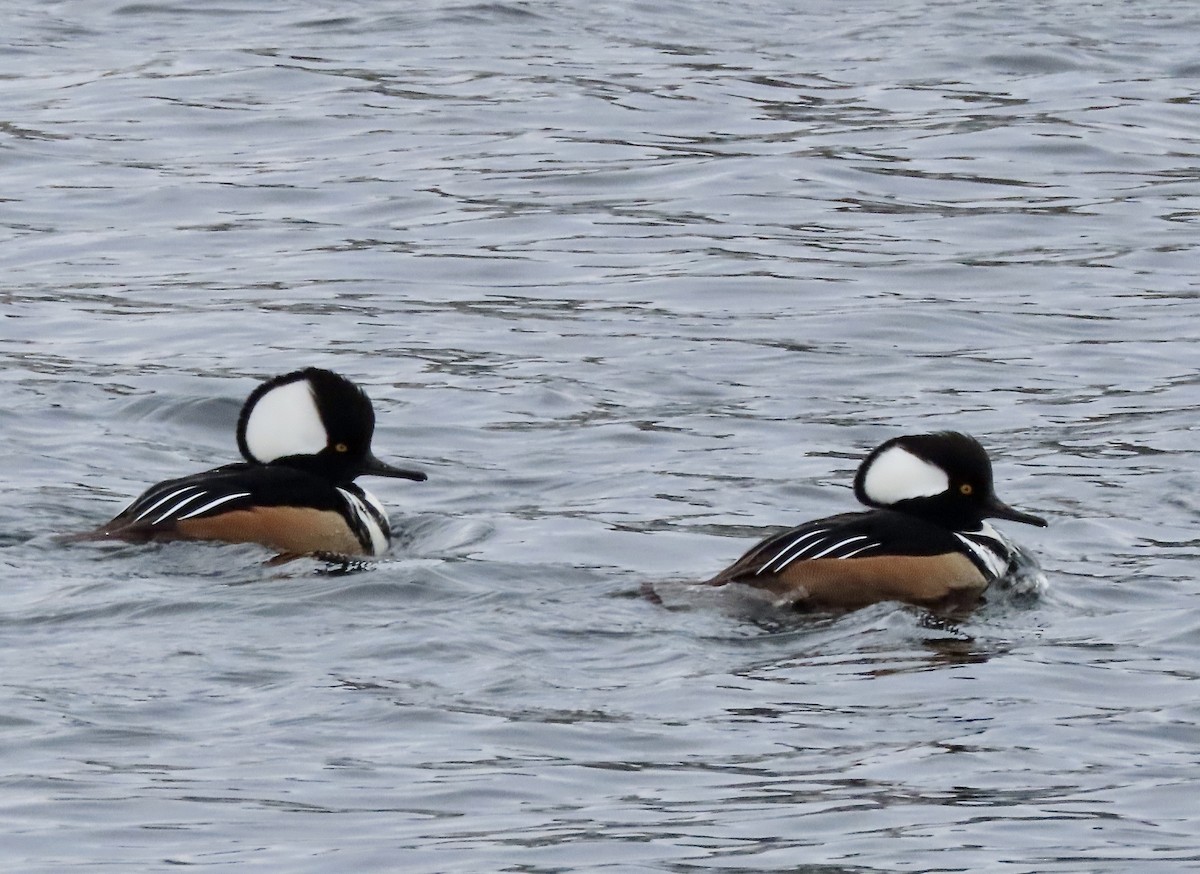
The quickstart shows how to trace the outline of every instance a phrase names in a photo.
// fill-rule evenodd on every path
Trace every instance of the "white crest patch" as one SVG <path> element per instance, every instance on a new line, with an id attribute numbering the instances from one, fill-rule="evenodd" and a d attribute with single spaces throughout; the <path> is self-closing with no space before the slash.
<path id="1" fill-rule="evenodd" d="M 949 477 L 941 468 L 918 457 L 897 444 L 873 458 L 863 480 L 863 490 L 868 498 L 877 504 L 887 506 L 907 499 L 937 495 L 949 490 Z"/>
<path id="2" fill-rule="evenodd" d="M 307 380 L 300 380 L 274 388 L 259 398 L 248 416 L 245 431 L 245 441 L 250 454 L 259 462 L 267 463 L 286 456 L 318 454 L 328 444 L 328 437 L 318 411 L 310 384 Z"/>

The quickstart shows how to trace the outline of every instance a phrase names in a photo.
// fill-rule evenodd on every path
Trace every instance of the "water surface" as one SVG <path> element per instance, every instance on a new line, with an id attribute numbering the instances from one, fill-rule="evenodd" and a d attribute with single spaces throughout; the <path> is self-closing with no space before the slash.
<path id="1" fill-rule="evenodd" d="M 167 3 L 59 3 L 9 8 L 0 43 L 0 409 L 4 410 L 0 723 L 0 857 L 20 871 L 256 866 L 291 871 L 1146 871 L 1198 868 L 1196 804 L 1199 639 L 1197 427 L 1200 16 L 1184 4 L 756 3 L 722 7 L 684 3 L 294 4 L 280 11 L 234 0 L 210 8 Z M 852 508 L 851 473 L 867 450 L 895 434 L 947 427 L 973 432 L 992 450 L 1001 498 L 1051 519 L 1049 529 L 1004 528 L 1040 558 L 1048 586 L 1038 595 L 1003 590 L 958 623 L 889 603 L 840 617 L 790 617 L 735 592 L 692 588 L 772 529 Z M 429 483 L 373 482 L 401 535 L 391 555 L 366 572 L 339 575 L 309 561 L 268 568 L 258 548 L 179 544 L 59 548 L 48 535 L 99 524 L 151 483 L 233 460 L 237 408 L 258 379 L 306 365 L 331 367 L 365 384 L 378 407 L 377 454 L 429 470 Z M 664 606 L 641 597 L 646 582 L 667 593 Z"/>

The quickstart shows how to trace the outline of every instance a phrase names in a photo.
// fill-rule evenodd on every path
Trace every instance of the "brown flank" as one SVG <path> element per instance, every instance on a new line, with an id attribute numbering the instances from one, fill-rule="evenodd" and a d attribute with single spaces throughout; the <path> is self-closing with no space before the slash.
<path id="1" fill-rule="evenodd" d="M 987 586 L 987 581 L 974 564 L 961 552 L 930 556 L 887 556 L 841 559 L 820 559 L 794 562 L 781 573 L 756 575 L 747 572 L 730 577 L 727 570 L 710 581 L 715 585 L 736 582 L 767 590 L 801 607 L 852 610 L 882 601 L 900 601 L 926 607 L 957 608 L 974 604 Z"/>

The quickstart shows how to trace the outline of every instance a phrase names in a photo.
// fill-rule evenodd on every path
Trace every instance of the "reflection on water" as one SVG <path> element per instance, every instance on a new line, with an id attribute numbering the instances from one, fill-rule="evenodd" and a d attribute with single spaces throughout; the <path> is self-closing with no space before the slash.
<path id="1" fill-rule="evenodd" d="M 668 4 L 443 4 L 398 11 L 367 0 L 336 12 L 306 2 L 282 12 L 137 4 L 17 9 L 0 37 L 0 150 L 6 496 L 3 520 L 4 856 L 23 871 L 256 862 L 280 869 L 533 870 L 911 870 L 1116 871 L 1193 861 L 1196 643 L 1196 239 L 1195 15 L 1179 6 L 1005 7 L 756 3 L 733 11 Z M 1052 519 L 1049 529 L 1012 532 L 1042 565 L 970 615 L 938 618 L 891 604 L 839 616 L 795 616 L 736 592 L 697 586 L 769 529 L 854 508 L 847 484 L 863 452 L 895 434 L 946 427 L 973 432 L 990 448 L 1007 500 Z M 371 568 L 329 568 L 307 560 L 270 568 L 256 547 L 56 545 L 51 535 L 97 525 L 151 483 L 233 460 L 236 409 L 259 378 L 309 365 L 332 367 L 365 384 L 378 408 L 377 448 L 418 461 L 431 475 L 419 493 L 381 481 L 370 486 L 393 511 L 397 548 Z"/>

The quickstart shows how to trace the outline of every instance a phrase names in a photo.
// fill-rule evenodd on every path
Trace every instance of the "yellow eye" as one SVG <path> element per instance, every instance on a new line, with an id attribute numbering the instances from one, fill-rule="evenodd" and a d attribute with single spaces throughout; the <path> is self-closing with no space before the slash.
<path id="1" fill-rule="evenodd" d="M 970 496 L 973 492 L 973 486 L 968 483 L 964 483 L 960 485 L 960 493 L 965 496 Z"/>
<path id="2" fill-rule="evenodd" d="M 335 452 L 340 453 L 344 453 L 348 451 L 348 446 L 344 443 L 339 443 L 334 446 Z"/>

